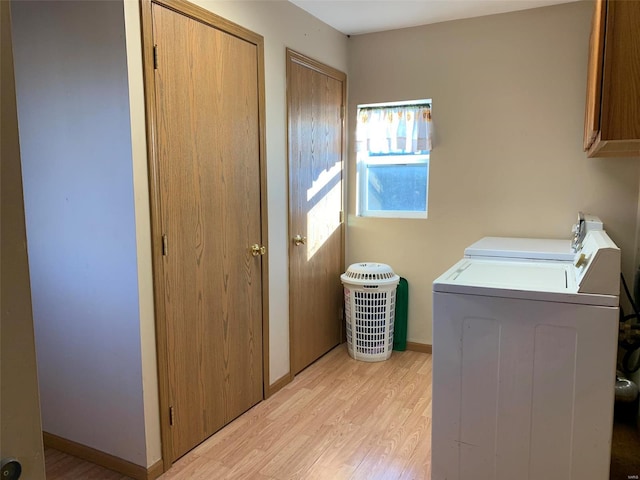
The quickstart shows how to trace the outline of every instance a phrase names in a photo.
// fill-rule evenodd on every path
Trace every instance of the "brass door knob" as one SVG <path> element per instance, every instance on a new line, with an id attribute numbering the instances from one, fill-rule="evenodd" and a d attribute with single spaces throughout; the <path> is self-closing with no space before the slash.
<path id="1" fill-rule="evenodd" d="M 265 246 L 261 246 L 257 244 L 253 244 L 250 248 L 251 253 L 253 257 L 264 255 L 266 252 L 266 248 Z"/>
<path id="2" fill-rule="evenodd" d="M 293 241 L 295 246 L 305 245 L 306 243 L 307 238 L 298 234 L 293 237 Z"/>

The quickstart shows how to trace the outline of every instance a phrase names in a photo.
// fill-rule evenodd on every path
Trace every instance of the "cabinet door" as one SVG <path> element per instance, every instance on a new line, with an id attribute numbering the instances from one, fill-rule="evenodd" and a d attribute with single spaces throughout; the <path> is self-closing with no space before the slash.
<path id="1" fill-rule="evenodd" d="M 624 149 L 628 153 L 640 151 L 640 111 L 638 107 L 640 100 L 640 36 L 640 1 L 607 1 L 606 6 L 606 20 L 604 50 L 604 65 L 602 75 L 602 107 L 600 125 L 601 139 L 618 146 L 614 149 L 620 151 Z"/>
<path id="2" fill-rule="evenodd" d="M 590 40 L 588 66 L 587 89 L 587 96 L 585 114 L 584 151 L 588 150 L 593 143 L 600 129 L 601 102 L 602 88 L 602 77 L 604 44 L 606 5 L 605 0 L 596 0 L 592 22 Z"/>
<path id="3" fill-rule="evenodd" d="M 598 0 L 595 5 L 594 18 L 591 39 L 585 120 L 585 141 L 584 146 L 590 157 L 640 156 L 640 111 L 637 106 L 640 102 L 640 41 L 637 33 L 640 29 L 640 1 L 620 1 Z"/>

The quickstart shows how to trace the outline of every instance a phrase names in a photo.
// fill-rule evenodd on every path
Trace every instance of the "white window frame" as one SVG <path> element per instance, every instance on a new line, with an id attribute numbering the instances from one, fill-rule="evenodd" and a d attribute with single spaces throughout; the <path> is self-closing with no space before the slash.
<path id="1" fill-rule="evenodd" d="M 367 217 L 392 218 L 424 219 L 428 218 L 428 206 L 429 162 L 430 158 L 428 154 L 404 155 L 374 156 L 369 156 L 365 151 L 358 153 L 358 203 L 357 208 L 358 216 Z M 427 173 L 425 195 L 426 193 L 425 206 L 425 211 L 393 210 L 376 210 L 367 208 L 368 170 L 369 165 L 381 166 L 408 165 L 425 165 Z"/>
<path id="2" fill-rule="evenodd" d="M 390 218 L 419 219 L 428 219 L 428 200 L 430 169 L 430 155 L 428 152 L 419 154 L 407 154 L 371 155 L 367 152 L 357 152 L 357 177 L 356 181 L 357 185 L 357 200 L 356 211 L 358 216 L 363 217 Z M 425 211 L 394 210 L 375 210 L 367 208 L 368 174 L 368 168 L 370 165 L 381 166 L 387 165 L 391 166 L 396 165 L 417 165 L 425 165 L 427 171 L 425 190 Z M 431 99 L 426 100 L 399 102 L 389 102 L 377 104 L 372 104 L 358 105 L 357 109 L 368 107 L 390 107 L 406 105 L 413 105 L 422 103 L 431 105 Z"/>

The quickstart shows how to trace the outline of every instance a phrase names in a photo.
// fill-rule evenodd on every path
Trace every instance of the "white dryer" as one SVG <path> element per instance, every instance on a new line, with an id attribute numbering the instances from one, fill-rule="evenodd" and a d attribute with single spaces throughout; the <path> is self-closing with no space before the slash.
<path id="1" fill-rule="evenodd" d="M 550 261 L 563 261 L 572 262 L 577 252 L 572 247 L 572 242 L 568 239 L 546 239 L 526 238 L 504 237 L 484 237 L 466 248 L 464 252 L 466 257 L 471 258 L 482 258 L 500 260 L 516 259 L 527 260 Z"/>
<path id="2" fill-rule="evenodd" d="M 599 218 L 593 215 L 579 213 L 577 222 L 573 227 L 573 239 L 550 239 L 503 237 L 485 237 L 465 248 L 465 257 L 480 258 L 492 258 L 498 260 L 510 260 L 517 259 L 543 261 L 573 261 L 576 253 L 580 251 L 586 235 L 588 231 L 603 231 L 603 223 Z"/>
<path id="3" fill-rule="evenodd" d="M 432 480 L 510 480 L 523 477 L 533 480 L 608 479 L 609 471 L 617 343 L 620 252 L 604 231 L 587 233 L 582 251 L 573 262 L 532 261 L 465 258 L 434 281 L 433 349 Z"/>

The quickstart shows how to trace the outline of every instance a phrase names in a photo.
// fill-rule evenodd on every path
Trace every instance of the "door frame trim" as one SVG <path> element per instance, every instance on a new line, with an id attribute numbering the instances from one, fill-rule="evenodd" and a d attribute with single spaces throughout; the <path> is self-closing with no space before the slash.
<path id="1" fill-rule="evenodd" d="M 269 386 L 269 311 L 268 228 L 266 158 L 265 69 L 263 37 L 210 11 L 183 0 L 140 0 L 143 72 L 146 122 L 147 160 L 149 172 L 149 189 L 151 218 L 153 280 L 159 396 L 162 463 L 166 472 L 173 464 L 173 447 L 169 422 L 170 390 L 168 362 L 168 343 L 166 323 L 164 276 L 162 253 L 162 223 L 156 139 L 157 135 L 157 124 L 154 76 L 152 4 L 156 4 L 201 22 L 253 44 L 257 46 L 259 144 L 260 208 L 262 245 L 267 246 L 267 256 L 263 257 L 262 266 L 262 343 L 263 349 L 262 368 L 263 399 L 266 398 Z"/>
<path id="2" fill-rule="evenodd" d="M 295 63 L 342 82 L 342 107 L 344 112 L 341 125 L 341 152 L 343 165 L 342 170 L 342 207 L 341 236 L 341 264 L 344 270 L 345 261 L 346 217 L 347 181 L 347 170 L 346 166 L 347 160 L 346 135 L 347 127 L 347 75 L 341 71 L 296 51 L 290 48 L 286 48 L 286 112 L 287 180 L 287 257 L 289 288 L 289 337 L 290 341 L 289 356 L 290 369 L 289 374 L 289 382 L 295 378 L 293 367 L 293 331 L 291 281 L 291 271 L 290 267 L 292 244 L 291 237 L 292 233 L 291 220 L 291 193 L 292 189 L 291 174 L 290 129 L 290 115 L 291 101 L 290 92 L 291 71 L 290 64 Z M 344 340 L 344 330 L 341 326 L 341 339 Z"/>

